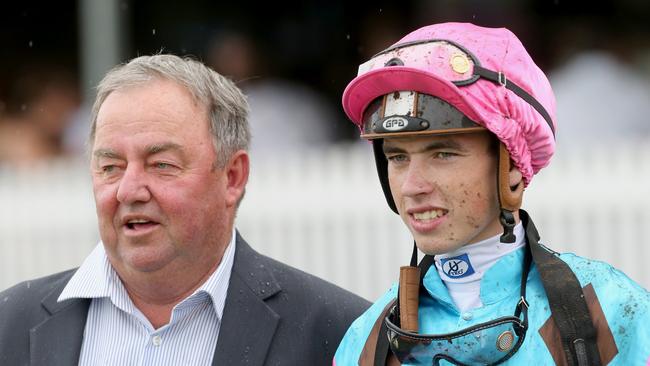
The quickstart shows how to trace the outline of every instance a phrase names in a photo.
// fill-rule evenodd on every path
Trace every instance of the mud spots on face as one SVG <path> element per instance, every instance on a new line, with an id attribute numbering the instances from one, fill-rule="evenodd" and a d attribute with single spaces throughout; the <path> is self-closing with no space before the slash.
<path id="1" fill-rule="evenodd" d="M 455 235 L 455 233 L 454 232 L 450 232 L 448 238 L 447 236 L 446 240 L 452 241 L 456 240 Z M 450 226 L 451 228 L 451 225 Z"/>
<path id="2" fill-rule="evenodd" d="M 476 229 L 477 229 L 481 226 L 479 226 L 476 218 L 472 216 L 468 215 L 467 214 L 466 219 L 468 224 Z"/>

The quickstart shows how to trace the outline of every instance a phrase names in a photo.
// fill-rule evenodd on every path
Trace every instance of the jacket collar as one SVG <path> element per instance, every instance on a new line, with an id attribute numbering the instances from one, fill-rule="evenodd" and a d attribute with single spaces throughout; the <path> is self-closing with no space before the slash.
<path id="1" fill-rule="evenodd" d="M 74 272 L 70 273 L 53 284 L 53 289 L 40 303 L 49 315 L 47 319 L 30 330 L 30 365 L 34 366 L 39 365 L 58 366 L 78 364 L 90 299 L 71 299 L 58 303 L 57 299 Z"/>
<path id="2" fill-rule="evenodd" d="M 264 266 L 268 261 L 248 245 L 237 232 L 237 240 L 235 256 L 219 337 L 212 365 L 263 365 L 281 317 L 265 302 L 282 290 L 280 285 L 271 272 L 270 268 Z"/>

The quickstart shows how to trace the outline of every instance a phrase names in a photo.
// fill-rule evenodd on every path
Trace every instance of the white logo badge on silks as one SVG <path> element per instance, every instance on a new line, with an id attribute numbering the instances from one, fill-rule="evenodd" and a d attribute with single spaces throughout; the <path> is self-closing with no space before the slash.
<path id="1" fill-rule="evenodd" d="M 389 131 L 398 131 L 403 129 L 407 127 L 408 126 L 408 122 L 405 118 L 401 117 L 390 117 L 383 121 L 383 128 Z"/>
<path id="2" fill-rule="evenodd" d="M 449 278 L 454 279 L 463 278 L 475 273 L 467 254 L 463 254 L 455 257 L 445 258 L 441 258 L 441 263 L 443 271 Z"/>

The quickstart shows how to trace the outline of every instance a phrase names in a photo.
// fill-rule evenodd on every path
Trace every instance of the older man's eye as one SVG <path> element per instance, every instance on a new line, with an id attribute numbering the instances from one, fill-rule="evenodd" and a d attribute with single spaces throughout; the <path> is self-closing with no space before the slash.
<path id="1" fill-rule="evenodd" d="M 156 165 L 156 168 L 161 169 L 166 169 L 170 167 L 171 167 L 171 165 L 167 163 L 163 162 L 158 162 L 154 165 Z"/>
<path id="2" fill-rule="evenodd" d="M 105 165 L 101 167 L 102 172 L 105 173 L 110 173 L 114 171 L 115 169 L 115 165 Z"/>

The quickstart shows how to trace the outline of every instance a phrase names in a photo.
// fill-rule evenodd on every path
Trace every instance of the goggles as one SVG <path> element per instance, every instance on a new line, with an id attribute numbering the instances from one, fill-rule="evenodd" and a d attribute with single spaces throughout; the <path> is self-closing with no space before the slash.
<path id="1" fill-rule="evenodd" d="M 481 323 L 453 333 L 436 335 L 423 335 L 403 330 L 399 326 L 399 313 L 396 304 L 391 310 L 385 320 L 391 350 L 402 364 L 425 365 L 438 365 L 440 361 L 444 360 L 456 365 L 497 365 L 511 357 L 519 348 L 523 342 L 528 325 L 527 316 L 527 306 L 523 297 L 517 305 L 517 313 L 523 313 L 523 320 L 518 316 L 505 316 L 489 322 Z"/>
<path id="2" fill-rule="evenodd" d="M 439 365 L 441 360 L 460 366 L 477 365 L 497 365 L 507 360 L 514 355 L 523 343 L 528 327 L 528 305 L 525 299 L 526 283 L 532 259 L 527 247 L 523 267 L 520 293 L 521 297 L 516 306 L 514 316 L 504 316 L 488 322 L 477 324 L 455 332 L 444 334 L 420 334 L 400 328 L 400 315 L 399 300 L 393 306 L 384 321 L 387 331 L 389 346 L 393 353 L 402 364 L 423 365 Z M 422 269 L 421 281 L 433 261 L 431 256 Z"/>
<path id="3" fill-rule="evenodd" d="M 360 65 L 358 75 L 362 75 L 373 70 L 391 66 L 402 66 L 430 72 L 441 78 L 449 81 L 458 87 L 471 84 L 482 78 L 486 79 L 499 84 L 510 90 L 523 99 L 529 104 L 545 119 L 554 135 L 555 133 L 551 117 L 544 107 L 531 95 L 513 82 L 509 80 L 504 73 L 490 70 L 481 66 L 480 60 L 469 51 L 460 45 L 448 40 L 421 40 L 419 41 L 408 42 L 393 46 L 377 54 L 364 64 Z"/>
<path id="4" fill-rule="evenodd" d="M 374 100 L 364 112 L 362 123 L 363 123 L 362 137 L 368 139 L 382 138 L 411 133 L 429 131 L 435 131 L 439 133 L 453 133 L 485 130 L 486 129 L 471 120 L 457 109 L 448 103 L 436 97 L 412 91 L 402 91 L 388 94 Z"/>

